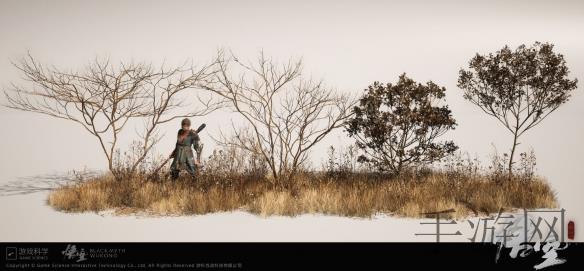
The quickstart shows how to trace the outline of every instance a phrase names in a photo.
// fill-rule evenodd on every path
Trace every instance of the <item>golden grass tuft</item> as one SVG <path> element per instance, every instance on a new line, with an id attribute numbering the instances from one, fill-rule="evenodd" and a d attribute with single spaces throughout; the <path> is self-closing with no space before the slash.
<path id="1" fill-rule="evenodd" d="M 188 215 L 240 210 L 246 211 L 263 216 L 281 215 L 290 216 L 305 214 L 322 214 L 353 217 L 369 217 L 381 213 L 409 217 L 423 217 L 422 213 L 451 209 L 457 210 L 451 216 L 459 218 L 471 215 L 497 213 L 501 208 L 508 210 L 519 208 L 557 208 L 557 202 L 553 192 L 545 180 L 541 178 L 535 178 L 529 181 L 510 180 L 503 182 L 494 182 L 485 176 L 461 177 L 454 178 L 443 172 L 432 172 L 419 176 L 393 177 L 370 173 L 354 173 L 339 177 L 330 177 L 323 173 L 307 173 L 299 175 L 293 182 L 282 185 L 273 185 L 266 178 L 249 176 L 232 176 L 222 177 L 202 175 L 196 180 L 182 178 L 174 182 L 169 180 L 155 181 L 145 181 L 146 177 L 136 177 L 121 181 L 116 181 L 109 175 L 100 176 L 76 185 L 62 187 L 51 192 L 47 202 L 57 210 L 72 212 L 115 210 L 124 210 L 124 213 L 145 213 L 155 215 Z"/>

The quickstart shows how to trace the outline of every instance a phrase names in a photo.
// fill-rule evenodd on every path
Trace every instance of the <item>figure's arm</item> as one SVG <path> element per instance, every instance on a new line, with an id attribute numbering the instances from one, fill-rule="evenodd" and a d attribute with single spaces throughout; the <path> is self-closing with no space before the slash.
<path id="1" fill-rule="evenodd" d="M 197 132 L 196 131 L 192 131 L 193 135 L 193 145 L 196 149 L 196 145 L 198 145 L 200 141 L 200 138 Z"/>
<path id="2" fill-rule="evenodd" d="M 176 155 L 177 147 L 178 143 L 178 139 L 180 136 L 181 129 L 180 131 L 180 128 L 177 134 L 177 144 L 176 142 L 175 147 L 169 157 L 170 158 L 174 158 Z"/>
<path id="3" fill-rule="evenodd" d="M 196 152 L 196 157 L 195 162 L 198 164 L 200 164 L 201 157 L 202 151 L 202 145 L 200 142 L 200 138 L 197 132 L 196 131 L 192 131 L 193 135 L 193 139 L 194 139 L 192 143 L 193 147 Z"/>

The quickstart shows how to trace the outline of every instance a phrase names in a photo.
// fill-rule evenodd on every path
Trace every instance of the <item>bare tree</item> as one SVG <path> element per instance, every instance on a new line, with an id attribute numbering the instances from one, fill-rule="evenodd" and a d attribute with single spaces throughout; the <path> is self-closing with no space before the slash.
<path id="1" fill-rule="evenodd" d="M 350 113 L 350 109 L 354 102 L 349 96 L 335 93 L 332 89 L 326 88 L 322 82 L 303 79 L 301 75 L 302 65 L 300 60 L 291 60 L 284 64 L 279 64 L 268 58 L 261 52 L 256 62 L 247 64 L 240 61 L 234 56 L 226 57 L 224 52 L 220 51 L 216 62 L 218 67 L 214 83 L 206 88 L 224 98 L 235 112 L 239 113 L 245 124 L 244 128 L 233 125 L 235 135 L 234 140 L 225 140 L 224 135 L 219 141 L 224 144 L 238 147 L 259 155 L 264 158 L 269 167 L 275 182 L 291 180 L 307 160 L 309 150 L 334 129 L 342 126 Z"/>
<path id="2" fill-rule="evenodd" d="M 157 131 L 159 125 L 179 117 L 198 116 L 206 114 L 215 109 L 217 104 L 199 99 L 200 104 L 188 112 L 178 115 L 176 110 L 184 106 L 185 97 L 180 95 L 187 89 L 195 87 L 212 75 L 208 65 L 198 68 L 190 65 L 167 69 L 163 66 L 155 70 L 151 64 L 121 63 L 116 67 L 107 60 L 103 61 L 95 60 L 79 72 L 68 72 L 52 67 L 48 68 L 40 64 L 30 55 L 13 65 L 22 72 L 25 80 L 29 82 L 30 86 L 25 87 L 12 83 L 12 87 L 4 91 L 8 103 L 4 106 L 15 109 L 42 114 L 57 118 L 69 120 L 79 124 L 99 141 L 100 146 L 107 160 L 109 170 L 118 178 L 115 167 L 114 154 L 118 148 L 118 140 L 121 133 L 131 120 L 144 120 L 144 130 L 141 136 L 142 151 L 132 163 L 130 170 L 131 174 L 147 155 L 159 138 Z"/>
<path id="3" fill-rule="evenodd" d="M 489 115 L 494 117 L 513 134 L 513 140 L 508 167 L 508 172 L 511 176 L 514 162 L 514 156 L 519 137 L 542 121 L 569 99 L 572 90 L 577 88 L 577 79 L 568 79 L 569 70 L 562 54 L 558 54 L 553 51 L 553 44 L 536 42 L 533 46 L 528 47 L 523 44 L 513 51 L 507 46 L 493 54 L 483 55 L 478 54 L 469 61 L 469 70 L 461 69 L 457 85 L 464 90 L 464 98 L 476 105 Z"/>
<path id="4" fill-rule="evenodd" d="M 142 148 L 139 155 L 133 162 L 129 172 L 134 172 L 141 162 L 145 159 L 152 148 L 160 139 L 160 135 L 158 129 L 160 125 L 169 122 L 178 118 L 183 118 L 201 116 L 207 115 L 221 106 L 221 102 L 209 97 L 203 98 L 204 95 L 189 95 L 185 90 L 198 87 L 205 82 L 212 79 L 213 73 L 212 68 L 214 64 L 210 64 L 199 68 L 185 64 L 183 66 L 170 69 L 160 68 L 157 72 L 153 73 L 145 88 L 146 96 L 149 105 L 144 124 L 144 128 L 140 135 Z M 194 99 L 195 103 L 189 102 Z"/>

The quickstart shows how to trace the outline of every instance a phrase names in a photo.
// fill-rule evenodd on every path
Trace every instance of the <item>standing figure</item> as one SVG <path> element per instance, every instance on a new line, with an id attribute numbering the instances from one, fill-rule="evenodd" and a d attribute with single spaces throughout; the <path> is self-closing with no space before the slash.
<path id="1" fill-rule="evenodd" d="M 199 158 L 201 149 L 199 144 L 200 140 L 198 133 L 195 131 L 190 129 L 191 125 L 190 119 L 186 118 L 181 121 L 181 128 L 178 132 L 176 146 L 170 157 L 174 158 L 171 167 L 171 175 L 172 179 L 177 179 L 181 170 L 185 168 L 192 177 L 195 177 L 196 172 L 200 164 Z M 194 159 L 193 150 L 191 146 L 197 151 L 197 160 Z"/>

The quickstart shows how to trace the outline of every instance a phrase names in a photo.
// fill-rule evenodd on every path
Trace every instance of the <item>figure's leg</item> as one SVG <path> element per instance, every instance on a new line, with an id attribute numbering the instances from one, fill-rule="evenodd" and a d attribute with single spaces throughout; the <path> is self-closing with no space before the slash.
<path id="1" fill-rule="evenodd" d="M 179 170 L 172 170 L 170 171 L 171 177 L 171 179 L 174 180 L 178 179 L 179 174 Z"/>
<path id="2" fill-rule="evenodd" d="M 179 174 L 180 171 L 178 170 L 177 163 L 177 159 L 174 159 L 171 165 L 170 170 L 171 179 L 174 180 L 176 180 L 178 178 Z"/>
<path id="3" fill-rule="evenodd" d="M 188 172 L 193 178 L 196 177 L 196 170 L 197 170 L 193 160 L 192 159 L 188 159 L 186 168 Z"/>

